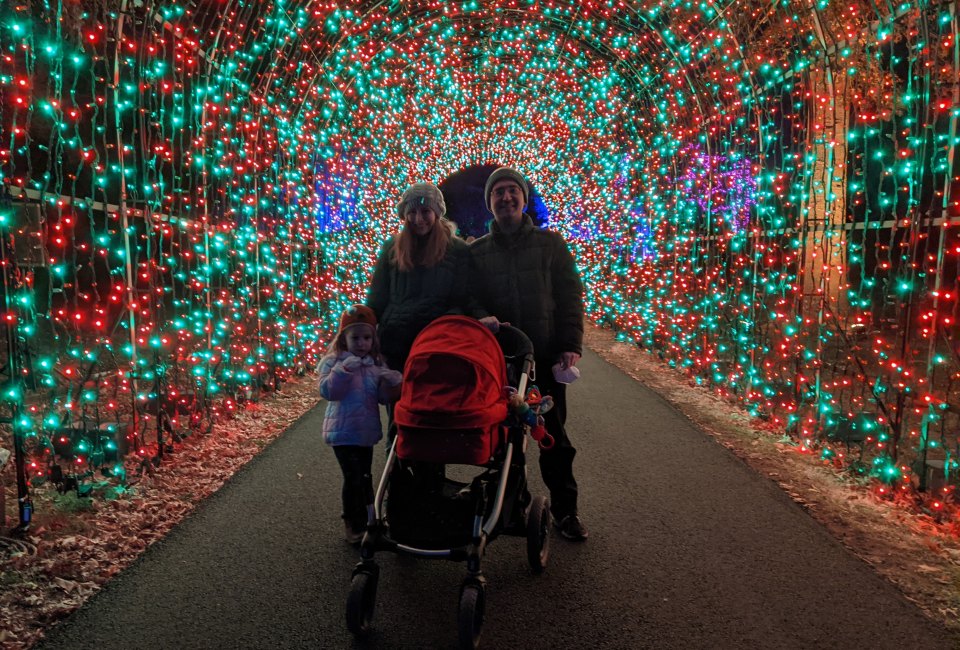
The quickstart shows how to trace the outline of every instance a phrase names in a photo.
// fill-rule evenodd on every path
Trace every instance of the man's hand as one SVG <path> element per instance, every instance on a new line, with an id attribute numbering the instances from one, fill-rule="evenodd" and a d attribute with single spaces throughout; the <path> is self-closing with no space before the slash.
<path id="1" fill-rule="evenodd" d="M 581 355 L 575 352 L 563 352 L 560 359 L 561 369 L 565 369 L 576 366 L 577 363 L 581 357 Z"/>

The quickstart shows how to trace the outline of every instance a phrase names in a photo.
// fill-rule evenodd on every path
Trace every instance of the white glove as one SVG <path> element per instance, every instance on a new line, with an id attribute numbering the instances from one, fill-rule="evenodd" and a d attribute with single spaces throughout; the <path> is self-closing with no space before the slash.
<path id="1" fill-rule="evenodd" d="M 352 355 L 343 360 L 342 365 L 343 369 L 348 372 L 352 372 L 362 367 L 362 359 L 354 355 Z"/>
<path id="2" fill-rule="evenodd" d="M 552 371 L 554 378 L 558 383 L 565 384 L 570 384 L 580 377 L 580 370 L 575 366 L 568 366 L 564 368 L 562 363 L 558 362 L 552 366 Z"/>

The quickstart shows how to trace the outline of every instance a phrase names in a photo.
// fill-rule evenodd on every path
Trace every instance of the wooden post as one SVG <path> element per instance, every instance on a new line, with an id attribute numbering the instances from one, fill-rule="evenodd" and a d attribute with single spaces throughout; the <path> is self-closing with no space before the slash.
<path id="1" fill-rule="evenodd" d="M 806 232 L 803 294 L 816 299 L 805 301 L 808 306 L 820 312 L 828 303 L 838 316 L 846 313 L 848 304 L 846 293 L 848 286 L 843 269 L 848 231 L 846 227 L 846 195 L 847 139 L 850 109 L 846 99 L 847 75 L 832 75 L 829 66 L 810 71 L 812 102 L 813 100 L 809 151 L 813 158 L 807 184 L 809 195 L 804 222 Z"/>

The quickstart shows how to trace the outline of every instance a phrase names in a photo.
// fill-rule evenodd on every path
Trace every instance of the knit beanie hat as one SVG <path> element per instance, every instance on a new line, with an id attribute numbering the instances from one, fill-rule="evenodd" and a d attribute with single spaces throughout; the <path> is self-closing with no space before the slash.
<path id="1" fill-rule="evenodd" d="M 520 187 L 523 193 L 524 203 L 529 203 L 529 188 L 525 179 L 521 173 L 514 169 L 509 167 L 500 167 L 491 173 L 486 182 L 484 190 L 485 205 L 490 209 L 490 197 L 494 184 L 501 180 L 507 179 L 516 182 Z"/>
<path id="2" fill-rule="evenodd" d="M 446 207 L 443 195 L 439 188 L 431 183 L 424 182 L 413 184 L 406 189 L 396 207 L 399 215 L 402 218 L 408 203 L 413 202 L 428 206 L 436 213 L 438 217 L 443 217 L 446 213 Z"/>
<path id="3" fill-rule="evenodd" d="M 358 324 L 365 324 L 371 326 L 375 331 L 377 324 L 377 320 L 375 314 L 371 308 L 361 304 L 354 304 L 344 311 L 340 319 L 339 330 L 341 332 L 345 331 L 348 327 Z"/>

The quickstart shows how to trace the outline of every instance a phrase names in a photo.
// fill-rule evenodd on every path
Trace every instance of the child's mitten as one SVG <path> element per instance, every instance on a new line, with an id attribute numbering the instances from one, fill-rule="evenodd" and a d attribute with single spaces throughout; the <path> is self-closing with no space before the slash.
<path id="1" fill-rule="evenodd" d="M 382 373 L 381 378 L 388 386 L 394 387 L 399 386 L 402 382 L 402 374 L 398 371 L 384 368 Z"/>
<path id="2" fill-rule="evenodd" d="M 358 370 L 362 365 L 362 358 L 352 355 L 342 361 L 342 368 L 348 372 L 352 372 Z"/>

